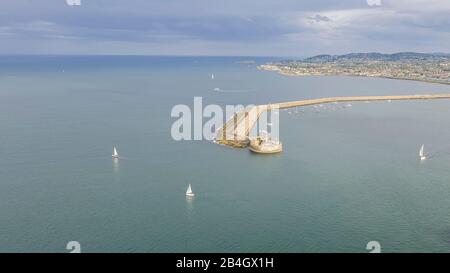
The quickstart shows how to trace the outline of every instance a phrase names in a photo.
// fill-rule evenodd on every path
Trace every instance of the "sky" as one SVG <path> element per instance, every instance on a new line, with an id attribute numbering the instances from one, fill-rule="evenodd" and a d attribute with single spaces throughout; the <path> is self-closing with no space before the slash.
<path id="1" fill-rule="evenodd" d="M 89 54 L 184 55 L 279 56 L 303 57 L 321 54 L 342 54 L 352 52 L 378 52 L 389 53 L 405 51 L 450 53 L 450 0 L 0 0 L 0 54 Z"/>

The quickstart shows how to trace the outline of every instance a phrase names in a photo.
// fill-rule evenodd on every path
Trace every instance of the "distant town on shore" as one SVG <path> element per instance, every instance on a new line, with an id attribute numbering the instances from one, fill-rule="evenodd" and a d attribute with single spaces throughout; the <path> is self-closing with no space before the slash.
<path id="1" fill-rule="evenodd" d="M 335 75 L 375 77 L 420 81 L 446 84 L 450 84 L 450 54 L 442 53 L 424 53 L 402 52 L 393 54 L 371 53 L 353 53 L 342 55 L 320 55 L 300 60 L 289 60 L 278 62 L 273 62 L 258 66 L 258 69 L 262 70 L 275 71 L 283 75 L 296 76 Z"/>

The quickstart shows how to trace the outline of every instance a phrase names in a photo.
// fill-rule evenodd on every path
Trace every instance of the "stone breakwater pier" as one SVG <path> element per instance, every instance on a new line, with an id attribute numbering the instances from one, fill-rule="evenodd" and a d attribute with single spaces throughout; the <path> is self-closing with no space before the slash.
<path id="1" fill-rule="evenodd" d="M 424 94 L 422 95 L 408 95 L 386 96 L 360 96 L 338 97 L 332 97 L 315 99 L 311 99 L 260 105 L 245 108 L 235 113 L 232 118 L 225 123 L 222 127 L 217 130 L 215 142 L 217 143 L 237 148 L 244 148 L 248 146 L 249 142 L 249 135 L 262 113 L 272 109 L 281 109 L 331 103 L 367 101 L 382 101 L 405 100 L 417 100 L 440 99 L 450 99 L 450 94 Z"/>

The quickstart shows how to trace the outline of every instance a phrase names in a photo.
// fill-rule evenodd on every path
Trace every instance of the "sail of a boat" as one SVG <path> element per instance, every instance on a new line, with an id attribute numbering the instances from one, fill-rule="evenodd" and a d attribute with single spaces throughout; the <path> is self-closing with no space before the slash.
<path id="1" fill-rule="evenodd" d="M 419 152 L 419 155 L 422 159 L 424 156 L 424 145 L 422 145 Z"/>
<path id="2" fill-rule="evenodd" d="M 113 153 L 112 156 L 116 158 L 118 158 L 118 156 L 119 156 L 116 148 L 114 145 L 113 149 Z"/>
<path id="3" fill-rule="evenodd" d="M 191 187 L 191 183 L 190 185 L 189 183 L 188 188 L 186 192 L 186 195 L 189 196 L 194 196 L 194 194 Z"/>

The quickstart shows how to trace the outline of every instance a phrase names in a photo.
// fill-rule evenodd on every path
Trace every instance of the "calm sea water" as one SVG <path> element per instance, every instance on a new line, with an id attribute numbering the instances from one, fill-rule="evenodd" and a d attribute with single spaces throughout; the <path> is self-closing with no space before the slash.
<path id="1" fill-rule="evenodd" d="M 450 100 L 358 103 L 347 109 L 325 110 L 315 113 L 311 107 L 303 114 L 280 113 L 283 154 L 271 156 L 257 156 L 246 150 L 237 150 L 212 144 L 206 141 L 173 141 L 170 135 L 172 107 L 177 104 L 193 105 L 193 96 L 203 96 L 204 103 L 229 104 L 262 103 L 340 95 L 372 95 L 450 92 L 450 86 L 396 80 L 341 77 L 288 77 L 269 72 L 258 71 L 255 66 L 235 63 L 249 58 L 165 57 L 102 57 L 2 56 L 0 64 L 0 252 L 64 252 L 68 241 L 80 241 L 83 252 L 366 252 L 367 241 L 378 240 L 384 252 L 449 252 L 450 245 Z M 418 162 L 418 149 L 423 142 L 432 158 L 422 163 Z M 113 145 L 117 146 L 122 158 L 115 164 L 110 157 Z M 197 196 L 189 201 L 184 196 L 189 182 Z M 253 58 L 259 64 L 271 59 Z M 216 87 L 229 92 L 213 92 Z"/>

